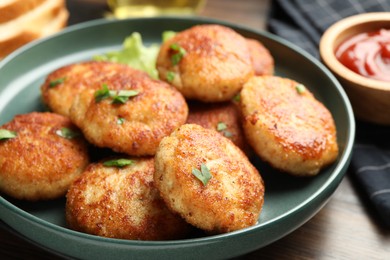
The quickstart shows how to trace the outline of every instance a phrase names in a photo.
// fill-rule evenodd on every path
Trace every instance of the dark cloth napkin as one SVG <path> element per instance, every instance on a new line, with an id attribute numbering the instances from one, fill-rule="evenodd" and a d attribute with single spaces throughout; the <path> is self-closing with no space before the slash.
<path id="1" fill-rule="evenodd" d="M 268 22 L 268 30 L 273 33 L 293 43 L 302 48 L 317 58 L 319 58 L 319 45 L 320 39 L 324 31 L 332 24 L 346 17 L 360 13 L 375 12 L 390 12 L 390 0 L 345 0 L 341 1 L 331 0 L 273 0 Z M 362 189 L 382 220 L 390 228 L 390 127 L 371 124 L 357 121 L 356 130 L 356 138 L 349 171 Z"/>

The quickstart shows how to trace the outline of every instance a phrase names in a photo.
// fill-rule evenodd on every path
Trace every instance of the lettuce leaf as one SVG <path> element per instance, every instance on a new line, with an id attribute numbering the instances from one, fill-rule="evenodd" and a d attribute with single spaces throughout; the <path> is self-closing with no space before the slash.
<path id="1" fill-rule="evenodd" d="M 124 40 L 122 49 L 118 51 L 114 51 L 99 55 L 94 56 L 93 59 L 97 61 L 108 61 L 126 64 L 132 67 L 132 68 L 141 70 L 147 72 L 153 79 L 158 79 L 158 73 L 156 67 L 156 61 L 160 46 L 159 44 L 153 44 L 149 46 L 144 46 L 142 39 L 141 34 L 137 32 L 134 32 Z"/>

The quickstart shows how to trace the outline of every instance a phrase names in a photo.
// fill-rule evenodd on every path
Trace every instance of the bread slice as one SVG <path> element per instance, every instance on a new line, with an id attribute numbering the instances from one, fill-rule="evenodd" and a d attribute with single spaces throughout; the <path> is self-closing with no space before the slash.
<path id="1" fill-rule="evenodd" d="M 31 10 L 35 8 L 44 2 L 44 0 L 1 0 L 0 3 L 0 24 L 10 21 L 17 18 Z"/>
<path id="2" fill-rule="evenodd" d="M 68 21 L 69 13 L 66 9 L 67 8 L 62 8 L 61 10 L 55 19 L 54 19 L 49 23 L 41 30 L 40 37 L 42 37 L 47 36 L 56 32 L 60 30 L 66 26 Z"/>
<path id="3" fill-rule="evenodd" d="M 69 14 L 66 9 L 64 0 L 45 0 L 42 4 L 21 16 L 6 23 L 0 24 L 0 59 L 26 43 L 47 35 L 54 33 L 66 26 Z"/>

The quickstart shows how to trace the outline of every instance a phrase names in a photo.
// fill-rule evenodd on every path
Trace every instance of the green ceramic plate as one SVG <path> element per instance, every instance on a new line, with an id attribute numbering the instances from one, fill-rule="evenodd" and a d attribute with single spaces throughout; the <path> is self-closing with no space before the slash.
<path id="1" fill-rule="evenodd" d="M 266 190 L 264 207 L 257 224 L 249 228 L 227 234 L 199 237 L 173 241 L 136 241 L 104 238 L 76 232 L 66 228 L 64 216 L 64 199 L 48 202 L 29 203 L 13 200 L 5 196 L 0 196 L 0 216 L 3 221 L 25 237 L 52 251 L 71 257 L 86 259 L 143 258 L 171 259 L 187 257 L 192 258 L 228 258 L 244 254 L 269 244 L 291 232 L 311 218 L 327 201 L 342 179 L 349 163 L 355 132 L 355 126 L 352 109 L 345 93 L 337 81 L 325 67 L 300 49 L 277 37 L 266 32 L 256 31 L 235 25 L 213 20 L 196 18 L 156 18 L 154 19 L 138 19 L 114 21 L 96 20 L 71 27 L 53 37 L 27 45 L 6 58 L 0 65 L 0 125 L 10 120 L 17 114 L 43 110 L 40 98 L 40 86 L 48 73 L 64 65 L 90 59 L 93 55 L 120 48 L 125 37 L 136 31 L 140 32 L 146 44 L 160 42 L 162 32 L 166 30 L 179 31 L 197 24 L 210 23 L 220 23 L 231 27 L 246 37 L 258 38 L 271 52 L 276 62 L 276 74 L 294 79 L 303 83 L 329 108 L 333 115 L 337 126 L 337 134 L 340 154 L 336 163 L 324 170 L 314 178 L 293 178 L 273 170 L 259 161 L 254 161 L 266 182 Z"/>

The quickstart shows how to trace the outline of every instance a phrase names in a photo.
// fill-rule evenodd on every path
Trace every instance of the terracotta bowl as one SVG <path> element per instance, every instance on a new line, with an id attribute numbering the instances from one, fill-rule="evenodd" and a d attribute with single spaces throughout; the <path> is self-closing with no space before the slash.
<path id="1" fill-rule="evenodd" d="M 374 31 L 381 29 L 381 28 L 390 29 L 390 12 L 380 12 L 378 13 L 368 13 L 352 16 L 339 21 L 329 27 L 322 37 L 320 43 L 320 52 L 321 58 L 326 65 L 337 77 L 347 93 L 353 107 L 354 111 L 356 117 L 362 120 L 385 125 L 390 125 L 390 82 L 371 79 L 360 75 L 352 71 L 339 62 L 335 55 L 336 48 L 343 42 L 349 38 L 360 33 Z"/>

